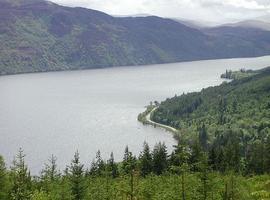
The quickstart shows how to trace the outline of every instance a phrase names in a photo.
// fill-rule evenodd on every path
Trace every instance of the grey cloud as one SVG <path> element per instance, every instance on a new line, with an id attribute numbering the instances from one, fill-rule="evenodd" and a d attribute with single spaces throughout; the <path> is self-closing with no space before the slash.
<path id="1" fill-rule="evenodd" d="M 185 18 L 193 20 L 197 20 L 212 21 L 217 23 L 237 21 L 245 19 L 253 18 L 265 15 L 270 12 L 270 0 L 51 0 L 57 3 L 69 6 L 78 6 L 90 8 L 98 10 L 105 12 L 109 14 L 118 15 L 131 15 L 135 14 L 146 13 L 166 17 L 181 18 Z"/>

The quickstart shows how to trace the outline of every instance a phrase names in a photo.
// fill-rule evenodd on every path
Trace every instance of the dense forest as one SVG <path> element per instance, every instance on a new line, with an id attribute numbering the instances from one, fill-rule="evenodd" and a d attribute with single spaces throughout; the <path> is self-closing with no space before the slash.
<path id="1" fill-rule="evenodd" d="M 260 70 L 252 72 L 248 71 L 242 71 L 242 75 L 231 82 L 224 82 L 222 85 L 205 89 L 200 92 L 185 94 L 168 99 L 160 104 L 151 117 L 153 121 L 168 125 L 177 128 L 181 134 L 181 139 L 187 141 L 190 145 L 194 145 L 194 141 L 197 141 L 208 154 L 215 169 L 223 172 L 227 167 L 238 172 L 261 174 L 269 172 L 268 168 L 270 165 L 269 155 L 270 145 L 270 68 Z M 235 73 L 232 74 L 241 74 L 241 72 Z M 231 74 L 227 70 L 227 74 Z"/>
<path id="2" fill-rule="evenodd" d="M 78 152 L 75 153 L 74 157 L 64 171 L 61 173 L 57 167 L 57 160 L 54 155 L 48 160 L 39 176 L 32 176 L 25 162 L 25 155 L 20 149 L 10 169 L 6 168 L 3 158 L 0 155 L 0 200 L 7 200 L 110 200 L 135 200 L 139 199 L 146 200 L 181 200 L 192 200 L 196 199 L 201 200 L 229 200 L 238 199 L 245 200 L 270 199 L 270 176 L 259 172 L 258 175 L 249 172 L 242 168 L 236 168 L 226 164 L 237 160 L 234 153 L 227 147 L 223 158 L 218 163 L 205 151 L 198 141 L 191 146 L 181 143 L 175 147 L 175 150 L 169 155 L 164 144 L 159 143 L 151 151 L 147 143 L 144 143 L 142 153 L 136 158 L 126 147 L 122 162 L 116 163 L 112 153 L 109 160 L 105 161 L 102 159 L 100 151 L 97 152 L 96 157 L 88 170 L 80 161 L 80 157 Z M 251 164 L 257 164 L 254 159 Z M 269 170 L 269 165 L 264 170 Z"/>

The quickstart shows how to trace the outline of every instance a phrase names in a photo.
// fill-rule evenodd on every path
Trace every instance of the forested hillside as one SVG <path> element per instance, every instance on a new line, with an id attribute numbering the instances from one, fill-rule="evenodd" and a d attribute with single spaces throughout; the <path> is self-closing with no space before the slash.
<path id="1" fill-rule="evenodd" d="M 253 72 L 255 75 L 248 74 L 248 77 L 236 79 L 229 83 L 224 82 L 222 85 L 205 89 L 200 92 L 185 94 L 167 100 L 161 103 L 159 107 L 152 115 L 152 120 L 164 124 L 174 127 L 180 130 L 182 139 L 192 144 L 198 140 L 202 147 L 208 153 L 214 168 L 223 171 L 228 167 L 240 172 L 251 173 L 262 173 L 269 172 L 270 160 L 269 154 L 270 146 L 270 67 L 259 71 Z"/>
<path id="2" fill-rule="evenodd" d="M 7 74 L 77 69 L 85 69 L 115 66 L 134 65 L 187 61 L 205 59 L 261 56 L 270 54 L 270 32 L 259 29 L 233 28 L 228 31 L 221 28 L 213 30 L 202 31 L 188 27 L 173 20 L 151 16 L 147 17 L 131 17 L 117 18 L 98 11 L 82 8 L 73 8 L 61 6 L 44 0 L 0 0 L 0 74 Z"/>

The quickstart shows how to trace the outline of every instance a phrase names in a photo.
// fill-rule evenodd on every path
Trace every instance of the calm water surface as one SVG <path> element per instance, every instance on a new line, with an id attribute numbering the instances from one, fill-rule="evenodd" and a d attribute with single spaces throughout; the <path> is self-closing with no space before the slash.
<path id="1" fill-rule="evenodd" d="M 8 76 L 0 77 L 0 152 L 9 164 L 20 147 L 24 149 L 28 165 L 34 173 L 38 173 L 51 154 L 58 156 L 58 165 L 62 170 L 70 161 L 77 148 L 81 155 L 82 162 L 89 166 L 97 150 L 101 150 L 103 158 L 107 158 L 112 150 L 117 160 L 122 158 L 125 145 L 129 146 L 131 151 L 137 154 L 141 151 L 143 142 L 147 141 L 151 146 L 160 141 L 165 142 L 170 152 L 175 142 L 171 134 L 160 129 L 141 125 L 137 120 L 137 115 L 144 110 L 144 106 L 155 100 L 160 101 L 172 96 L 186 92 L 197 91 L 205 87 L 221 84 L 223 80 L 218 77 L 227 69 L 239 69 L 244 67 L 250 69 L 257 69 L 270 65 L 270 56 L 254 58 L 215 60 L 134 67 L 118 67 L 105 69 L 65 72 L 57 72 Z"/>

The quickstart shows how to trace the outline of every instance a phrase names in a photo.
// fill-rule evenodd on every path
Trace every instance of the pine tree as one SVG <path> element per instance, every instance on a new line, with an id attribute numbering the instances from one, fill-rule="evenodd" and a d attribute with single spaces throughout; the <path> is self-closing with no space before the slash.
<path id="1" fill-rule="evenodd" d="M 8 178 L 5 164 L 4 160 L 2 156 L 0 156 L 0 199 L 8 199 L 8 187 L 7 189 L 8 182 Z"/>
<path id="2" fill-rule="evenodd" d="M 74 200 L 80 200 L 84 199 L 85 193 L 84 176 L 84 172 L 83 168 L 84 166 L 80 163 L 80 159 L 78 151 L 75 154 L 70 166 L 69 167 L 69 176 L 71 187 L 71 192 Z"/>
<path id="3" fill-rule="evenodd" d="M 200 174 L 199 176 L 201 181 L 202 187 L 201 191 L 202 197 L 201 199 L 203 200 L 207 200 L 209 191 L 210 191 L 210 183 L 209 172 L 208 161 L 208 157 L 207 153 L 203 153 L 202 157 L 201 158 L 200 163 L 198 167 L 199 167 Z"/>
<path id="4" fill-rule="evenodd" d="M 186 174 L 188 171 L 189 167 L 187 162 L 183 162 L 180 166 L 181 178 L 181 192 L 182 200 L 186 200 Z"/>
<path id="5" fill-rule="evenodd" d="M 206 150 L 207 152 L 208 146 L 208 135 L 205 124 L 203 122 L 203 124 L 199 131 L 199 140 L 200 144 L 205 152 Z"/>
<path id="6" fill-rule="evenodd" d="M 189 162 L 191 166 L 191 170 L 194 171 L 199 171 L 199 166 L 200 162 L 202 159 L 202 157 L 204 152 L 200 142 L 197 140 L 195 140 L 193 144 L 191 146 L 191 154 L 189 160 Z"/>
<path id="7" fill-rule="evenodd" d="M 119 173 L 117 165 L 114 160 L 114 156 L 113 152 L 111 152 L 110 157 L 110 158 L 107 162 L 108 169 L 110 174 L 112 178 L 114 178 L 118 177 Z"/>
<path id="8" fill-rule="evenodd" d="M 153 165 L 152 161 L 152 157 L 149 146 L 145 141 L 143 151 L 141 154 L 139 159 L 140 163 L 140 168 L 141 176 L 145 177 L 146 176 L 152 172 L 152 167 Z"/>
<path id="9" fill-rule="evenodd" d="M 241 168 L 241 157 L 240 152 L 239 141 L 234 137 L 230 137 L 230 139 L 228 143 L 226 145 L 224 151 L 225 149 L 225 156 L 224 158 L 227 165 L 227 168 L 229 168 L 229 170 L 233 170 L 237 172 L 239 172 Z"/>
<path id="10" fill-rule="evenodd" d="M 136 167 L 136 159 L 132 154 L 132 152 L 130 152 L 128 146 L 126 146 L 124 156 L 122 163 L 122 169 L 125 174 L 130 174 Z"/>
<path id="11" fill-rule="evenodd" d="M 184 163 L 186 162 L 187 163 L 190 159 L 189 148 L 185 144 L 181 142 L 181 144 L 179 141 L 178 145 L 174 146 L 175 149 L 170 156 L 169 163 L 170 161 L 170 166 L 174 166 L 178 167 Z"/>
<path id="12" fill-rule="evenodd" d="M 102 171 L 103 173 L 105 169 L 105 163 L 102 158 L 101 155 L 101 153 L 99 149 L 96 154 L 96 161 L 97 171 L 97 175 L 101 176 L 102 175 Z"/>
<path id="13" fill-rule="evenodd" d="M 219 115 L 219 119 L 218 124 L 222 125 L 225 124 L 226 121 L 225 114 L 227 110 L 227 101 L 224 97 L 220 97 L 219 104 L 219 109 L 218 107 Z"/>
<path id="14" fill-rule="evenodd" d="M 165 144 L 157 143 L 159 144 L 155 145 L 153 152 L 153 172 L 158 175 L 160 175 L 167 170 L 168 164 L 167 156 L 167 152 Z"/>
<path id="15" fill-rule="evenodd" d="M 105 171 L 105 163 L 102 158 L 101 155 L 101 153 L 99 149 L 96 154 L 96 158 L 92 161 L 90 170 L 89 175 L 94 176 L 101 176 Z"/>
<path id="16" fill-rule="evenodd" d="M 221 172 L 225 172 L 225 171 L 227 167 L 227 165 L 224 153 L 224 149 L 222 148 L 220 148 L 218 154 L 218 161 L 217 166 L 219 171 Z"/>
<path id="17" fill-rule="evenodd" d="M 45 168 L 42 172 L 42 179 L 45 179 L 49 181 L 49 182 L 53 182 L 54 181 L 60 177 L 60 173 L 57 169 L 57 165 L 56 163 L 57 159 L 53 154 L 49 160 L 48 159 L 49 163 L 47 164 L 45 164 Z"/>
<path id="18" fill-rule="evenodd" d="M 209 164 L 212 169 L 216 171 L 217 169 L 218 171 L 218 155 L 217 148 L 213 147 L 212 147 L 209 152 Z"/>
<path id="19" fill-rule="evenodd" d="M 181 196 L 182 200 L 186 200 L 186 174 L 189 170 L 189 167 L 188 162 L 190 159 L 190 155 L 189 148 L 182 142 L 178 142 L 180 143 L 176 146 L 174 147 L 176 148 L 172 154 L 171 157 L 171 165 L 172 163 L 171 169 L 175 172 L 179 173 L 181 178 Z"/>
<path id="20" fill-rule="evenodd" d="M 12 171 L 12 180 L 11 199 L 16 200 L 28 200 L 30 199 L 31 191 L 31 177 L 27 167 L 25 164 L 25 156 L 22 149 L 20 149 L 13 162 Z"/>
<path id="21" fill-rule="evenodd" d="M 133 200 L 135 196 L 134 181 L 134 177 L 136 166 L 136 159 L 129 150 L 128 147 L 129 146 L 126 146 L 123 160 L 122 165 L 122 169 L 125 174 L 129 175 L 129 185 L 130 189 L 128 193 L 130 200 Z"/>
<path id="22" fill-rule="evenodd" d="M 59 171 L 57 170 L 57 166 L 56 161 L 57 159 L 53 154 L 49 160 L 48 159 L 48 164 L 45 164 L 45 168 L 46 169 L 42 170 L 41 175 L 42 188 L 45 192 L 50 193 L 55 189 L 54 186 L 54 185 L 58 183 L 55 183 L 60 180 L 61 175 Z"/>
<path id="23" fill-rule="evenodd" d="M 91 163 L 91 166 L 89 171 L 87 171 L 87 175 L 93 176 L 97 176 L 98 168 L 97 164 L 94 158 Z"/>

